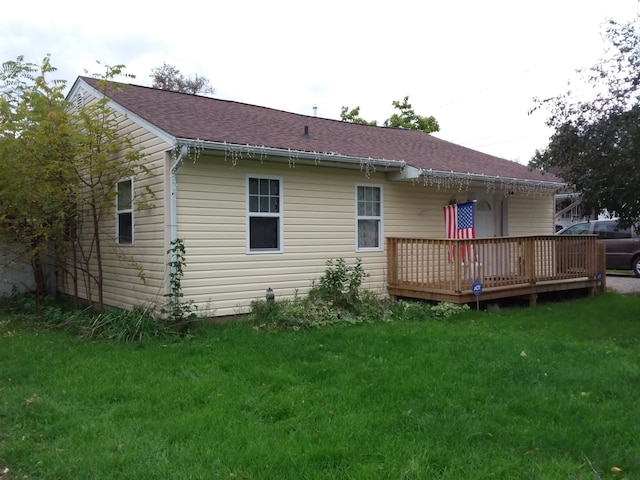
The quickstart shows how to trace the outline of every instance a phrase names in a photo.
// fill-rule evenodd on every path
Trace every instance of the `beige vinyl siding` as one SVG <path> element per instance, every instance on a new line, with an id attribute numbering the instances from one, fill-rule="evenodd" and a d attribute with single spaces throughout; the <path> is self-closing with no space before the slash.
<path id="1" fill-rule="evenodd" d="M 126 133 L 132 141 L 133 147 L 145 155 L 143 163 L 149 172 L 141 172 L 133 178 L 134 192 L 134 245 L 118 245 L 115 241 L 115 206 L 106 210 L 106 214 L 101 226 L 101 242 L 103 258 L 104 286 L 103 291 L 105 304 L 122 308 L 154 305 L 162 302 L 166 287 L 167 216 L 165 211 L 167 150 L 171 147 L 149 131 L 121 115 L 121 132 Z M 59 289 L 67 294 L 73 294 L 71 279 L 66 277 L 60 282 Z M 88 298 L 84 280 L 80 280 L 78 284 L 81 298 Z M 91 227 L 88 223 L 82 227 L 87 235 L 91 233 Z M 93 301 L 97 300 L 97 289 L 93 287 Z M 96 274 L 96 264 L 94 260 L 92 270 Z M 153 196 L 146 195 L 147 189 L 153 192 Z M 143 209 L 143 199 L 147 204 Z"/>
<path id="2" fill-rule="evenodd" d="M 183 286 L 186 300 L 192 300 L 209 314 L 226 315 L 246 312 L 252 299 L 263 299 L 267 288 L 273 288 L 277 298 L 292 298 L 296 293 L 305 294 L 313 282 L 323 274 L 327 260 L 343 257 L 351 265 L 360 257 L 369 276 L 365 281 L 365 286 L 379 293 L 385 293 L 386 251 L 356 252 L 355 201 L 356 185 L 380 185 L 383 189 L 383 236 L 396 236 L 444 238 L 443 208 L 454 195 L 463 196 L 459 191 L 438 190 L 418 182 L 388 182 L 385 171 L 379 171 L 368 176 L 358 169 L 341 169 L 309 165 L 290 166 L 285 163 L 240 159 L 235 166 L 221 158 L 201 156 L 195 162 L 185 161 L 178 171 L 178 236 L 184 239 L 187 258 Z M 246 175 L 282 178 L 284 235 L 282 253 L 247 253 L 246 238 Z"/>
<path id="3" fill-rule="evenodd" d="M 509 198 L 508 214 L 509 224 L 508 232 L 510 236 L 541 235 L 550 235 L 555 233 L 554 221 L 555 207 L 555 200 L 552 193 L 547 196 L 535 195 L 520 195 Z"/>
<path id="4" fill-rule="evenodd" d="M 220 159 L 202 158 L 195 163 L 185 162 L 178 172 L 178 236 L 184 238 L 187 255 L 186 275 L 183 282 L 186 298 L 196 301 L 200 308 L 211 308 L 217 316 L 245 312 L 252 299 L 263 298 L 267 287 L 273 288 L 278 298 L 294 296 L 295 292 L 305 293 L 313 280 L 322 274 L 327 259 L 343 257 L 351 261 L 355 258 L 354 233 L 355 178 L 363 179 L 349 171 L 299 166 L 290 169 L 287 165 L 240 160 L 234 168 Z M 283 253 L 247 253 L 246 236 L 246 179 L 248 174 L 255 176 L 278 176 L 282 177 L 284 234 L 282 239 Z"/>

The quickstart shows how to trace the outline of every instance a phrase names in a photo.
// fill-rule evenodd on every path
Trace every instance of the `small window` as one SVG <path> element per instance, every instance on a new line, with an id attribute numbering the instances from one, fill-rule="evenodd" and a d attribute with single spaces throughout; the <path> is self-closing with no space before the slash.
<path id="1" fill-rule="evenodd" d="M 267 252 L 278 253 L 283 251 L 282 239 L 283 225 L 282 202 L 282 178 L 270 177 L 251 177 L 247 177 L 247 237 L 248 253 L 263 253 Z"/>
<path id="2" fill-rule="evenodd" d="M 374 251 L 383 249 L 382 238 L 383 234 L 382 215 L 382 187 L 378 186 L 362 185 L 356 185 L 356 251 Z"/>
<path id="3" fill-rule="evenodd" d="M 117 183 L 116 210 L 116 243 L 123 245 L 133 245 L 133 227 L 134 223 L 133 204 L 133 179 L 127 179 Z"/>

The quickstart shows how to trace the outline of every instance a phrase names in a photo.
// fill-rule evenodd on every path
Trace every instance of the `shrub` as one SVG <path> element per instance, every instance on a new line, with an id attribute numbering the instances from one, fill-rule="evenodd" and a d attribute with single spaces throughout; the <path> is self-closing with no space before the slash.
<path id="1" fill-rule="evenodd" d="M 470 310 L 470 307 L 468 305 L 464 304 L 459 305 L 448 302 L 442 302 L 435 305 L 431 306 L 430 311 L 433 318 L 438 319 L 448 319 L 454 316 L 460 315 L 462 313 Z"/>
<path id="2" fill-rule="evenodd" d="M 316 297 L 324 302 L 328 302 L 341 309 L 350 310 L 357 306 L 361 300 L 361 286 L 364 279 L 368 276 L 365 272 L 362 266 L 362 260 L 358 257 L 354 266 L 348 266 L 342 257 L 337 260 L 327 260 L 326 267 L 323 275 L 319 280 L 317 285 L 314 285 L 309 293 L 310 297 Z"/>
<path id="3" fill-rule="evenodd" d="M 362 266 L 361 259 L 357 259 L 355 266 L 348 266 L 343 258 L 327 261 L 324 275 L 316 282 L 314 281 L 307 297 L 301 298 L 296 294 L 293 300 L 278 300 L 274 301 L 256 300 L 251 303 L 250 321 L 260 329 L 295 330 L 314 328 L 337 324 L 355 324 L 374 321 L 390 321 L 405 320 L 422 321 L 430 319 L 448 319 L 469 310 L 468 305 L 458 305 L 446 302 L 431 306 L 426 302 L 382 299 L 369 290 L 362 288 L 363 279 L 367 276 Z"/>
<path id="4" fill-rule="evenodd" d="M 264 300 L 257 300 L 251 303 L 251 310 L 250 319 L 259 329 L 297 330 L 321 327 L 337 323 L 344 320 L 339 311 L 324 302 L 315 300 L 308 297 L 304 299 L 296 296 L 293 300 L 280 300 L 273 302 L 268 302 Z"/>
<path id="5" fill-rule="evenodd" d="M 390 313 L 393 320 L 407 320 L 422 321 L 432 318 L 431 307 L 428 303 L 416 301 L 399 300 L 390 303 Z"/>
<path id="6" fill-rule="evenodd" d="M 361 259 L 357 259 L 355 266 L 348 266 L 343 258 L 327 261 L 324 274 L 317 282 L 313 282 L 311 290 L 306 298 L 301 298 L 296 295 L 293 300 L 280 300 L 273 302 L 258 300 L 252 302 L 250 320 L 262 329 L 300 329 L 315 328 L 339 323 L 352 324 L 381 319 L 389 317 L 387 305 L 372 292 L 362 289 L 363 280 L 367 275 L 363 269 Z"/>

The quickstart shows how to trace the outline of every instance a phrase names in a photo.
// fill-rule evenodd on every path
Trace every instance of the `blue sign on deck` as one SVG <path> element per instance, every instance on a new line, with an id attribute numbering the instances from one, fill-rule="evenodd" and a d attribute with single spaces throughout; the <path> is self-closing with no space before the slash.
<path id="1" fill-rule="evenodd" d="M 473 282 L 471 287 L 474 295 L 479 296 L 482 292 L 482 285 L 480 281 L 478 280 L 477 280 Z"/>
<path id="2" fill-rule="evenodd" d="M 596 277 L 595 277 L 597 282 L 600 283 L 602 280 L 602 273 L 603 272 L 599 271 L 596 273 Z"/>

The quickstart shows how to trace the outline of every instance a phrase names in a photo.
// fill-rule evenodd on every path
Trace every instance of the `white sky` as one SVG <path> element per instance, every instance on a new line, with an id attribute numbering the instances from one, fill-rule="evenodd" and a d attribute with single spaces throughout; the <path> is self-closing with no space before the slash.
<path id="1" fill-rule="evenodd" d="M 3 5 L 0 20 L 0 63 L 24 55 L 26 60 L 37 64 L 49 52 L 58 75 L 71 86 L 77 75 L 104 71 L 95 61 L 110 65 L 123 64 L 137 77 L 130 82 L 149 86 L 151 69 L 168 62 L 188 77 L 196 74 L 209 78 L 216 91 L 215 97 L 311 115 L 316 104 L 318 116 L 339 119 L 341 106 L 361 107 L 361 117 L 381 123 L 393 113 L 391 102 L 407 95 L 417 114 L 436 116 L 442 130 L 436 136 L 480 151 L 526 164 L 537 148 L 544 148 L 551 132 L 545 127 L 546 112 L 529 113 L 535 97 L 543 98 L 564 92 L 576 69 L 590 67 L 603 55 L 602 24 L 607 20 L 628 21 L 640 11 L 639 0 L 539 0 L 535 1 L 479 0 L 326 0 L 319 2 L 284 0 L 234 0 L 206 2 L 152 2 L 113 0 L 100 3 L 71 0 L 62 3 L 38 0 L 25 3 L 13 2 Z"/>

